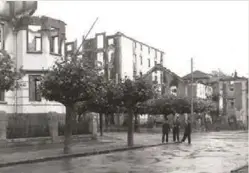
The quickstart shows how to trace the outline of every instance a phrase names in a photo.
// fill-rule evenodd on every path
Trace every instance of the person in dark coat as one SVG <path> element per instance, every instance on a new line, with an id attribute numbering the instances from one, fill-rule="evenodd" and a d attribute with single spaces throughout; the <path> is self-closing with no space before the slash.
<path id="1" fill-rule="evenodd" d="M 175 143 L 176 139 L 178 143 L 179 141 L 179 137 L 180 125 L 179 116 L 177 116 L 173 123 L 173 140 Z"/>
<path id="2" fill-rule="evenodd" d="M 180 141 L 183 142 L 187 139 L 185 138 L 188 138 L 188 143 L 191 144 L 191 124 L 190 119 L 189 117 L 186 123 L 185 121 L 185 127 L 183 139 Z"/>
<path id="3" fill-rule="evenodd" d="M 165 135 L 166 137 L 166 142 L 169 142 L 168 141 L 168 134 L 170 130 L 170 125 L 168 120 L 167 118 L 163 124 L 162 129 L 162 143 L 164 143 L 165 141 Z"/>

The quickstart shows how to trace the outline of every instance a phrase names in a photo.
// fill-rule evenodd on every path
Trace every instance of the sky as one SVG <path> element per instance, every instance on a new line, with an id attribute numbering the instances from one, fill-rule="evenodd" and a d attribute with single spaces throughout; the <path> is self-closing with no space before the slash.
<path id="1" fill-rule="evenodd" d="M 66 32 L 67 41 L 73 41 L 76 39 L 80 39 L 85 35 L 96 18 L 100 17 L 89 37 L 94 37 L 95 33 L 105 32 L 108 34 L 114 34 L 119 31 L 133 38 L 164 51 L 167 68 L 181 76 L 183 76 L 191 72 L 191 57 L 193 58 L 194 64 L 194 70 L 199 70 L 207 73 L 219 69 L 230 76 L 236 70 L 239 75 L 248 76 L 248 69 L 249 63 L 248 59 L 249 25 L 249 6 L 248 1 L 91 1 L 38 1 L 38 8 L 35 15 L 44 15 L 59 19 L 67 23 Z"/>

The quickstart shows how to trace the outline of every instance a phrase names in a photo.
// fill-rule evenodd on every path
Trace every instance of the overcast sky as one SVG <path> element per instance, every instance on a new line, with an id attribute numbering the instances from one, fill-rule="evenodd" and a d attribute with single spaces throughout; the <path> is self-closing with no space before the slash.
<path id="1" fill-rule="evenodd" d="M 103 2 L 95 1 L 39 1 L 36 15 L 45 15 L 60 19 L 67 23 L 67 37 L 68 41 L 72 41 L 77 38 L 82 38 L 87 32 L 94 20 L 98 17 L 100 18 L 91 33 L 90 38 L 99 32 L 107 32 L 107 34 L 113 34 L 119 31 L 138 40 L 163 50 L 166 54 L 165 60 L 169 69 L 181 76 L 190 72 L 190 58 L 194 57 L 194 70 L 200 70 L 204 72 L 209 72 L 219 68 L 227 74 L 232 74 L 236 68 L 238 75 L 248 76 L 248 68 L 249 64 L 248 59 L 248 24 L 249 26 L 248 12 L 249 6 L 247 1 L 134 1 L 121 1 L 117 2 L 113 1 L 107 1 Z"/>

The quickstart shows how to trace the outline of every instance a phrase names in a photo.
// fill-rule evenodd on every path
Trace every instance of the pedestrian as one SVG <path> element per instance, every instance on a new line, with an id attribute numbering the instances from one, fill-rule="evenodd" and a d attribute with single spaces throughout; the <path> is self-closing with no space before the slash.
<path id="1" fill-rule="evenodd" d="M 185 123 L 185 127 L 183 139 L 180 141 L 183 142 L 187 139 L 185 138 L 188 138 L 188 143 L 191 144 L 191 125 L 190 118 L 188 118 L 188 119 Z"/>
<path id="2" fill-rule="evenodd" d="M 175 143 L 176 139 L 178 143 L 179 142 L 179 138 L 180 124 L 179 116 L 177 115 L 176 114 L 176 118 L 173 123 L 173 140 Z"/>
<path id="3" fill-rule="evenodd" d="M 162 127 L 162 143 L 164 143 L 165 141 L 165 135 L 166 137 L 166 142 L 169 142 L 168 141 L 168 134 L 170 130 L 170 125 L 168 119 L 165 119 L 165 120 Z"/>

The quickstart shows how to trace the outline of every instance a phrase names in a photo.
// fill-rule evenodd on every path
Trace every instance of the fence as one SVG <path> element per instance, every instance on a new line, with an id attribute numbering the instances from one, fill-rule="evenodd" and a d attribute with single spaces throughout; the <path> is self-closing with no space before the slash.
<path id="1" fill-rule="evenodd" d="M 23 138 L 42 137 L 46 137 L 50 136 L 51 131 L 50 126 L 51 121 L 51 117 L 48 116 L 51 114 L 20 114 L 16 115 L 14 114 L 10 114 L 12 115 L 8 115 L 7 121 L 6 134 L 6 138 L 8 139 Z M 86 134 L 90 134 L 90 119 L 89 118 L 83 120 L 79 122 L 74 122 L 73 127 L 73 135 Z M 64 133 L 65 115 L 61 115 L 57 114 L 56 119 L 54 119 L 55 123 L 57 127 L 57 132 L 59 136 L 64 135 Z"/>

